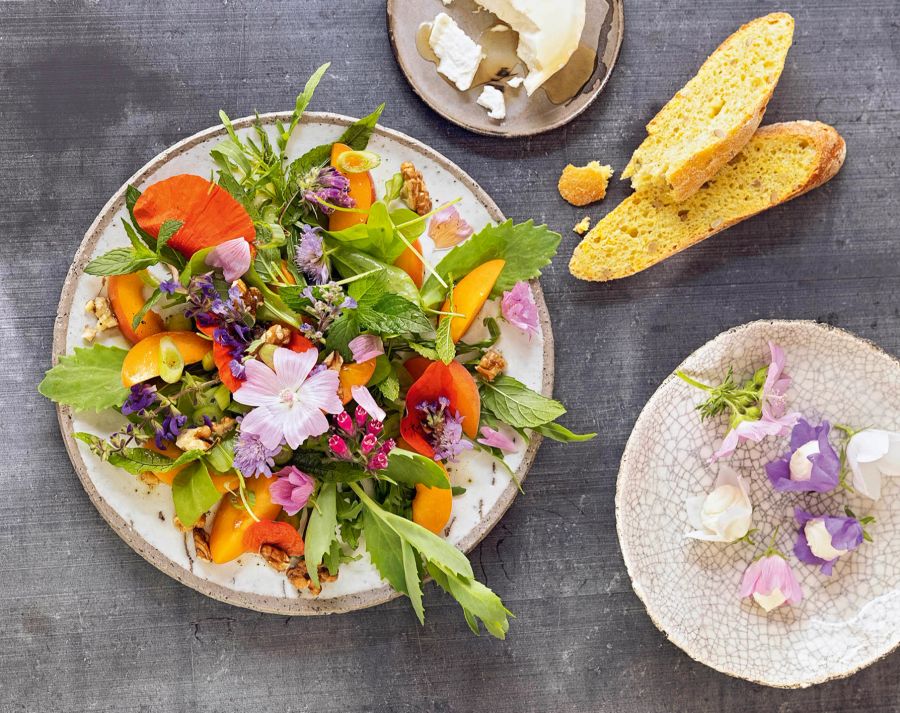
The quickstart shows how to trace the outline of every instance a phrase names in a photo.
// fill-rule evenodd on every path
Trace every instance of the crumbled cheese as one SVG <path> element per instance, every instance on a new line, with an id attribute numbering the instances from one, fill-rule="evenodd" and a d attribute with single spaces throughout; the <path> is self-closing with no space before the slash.
<path id="1" fill-rule="evenodd" d="M 510 28 L 507 25 L 498 23 L 498 24 L 493 25 L 490 29 L 491 32 L 502 32 L 509 31 Z"/>
<path id="2" fill-rule="evenodd" d="M 477 100 L 477 104 L 488 110 L 488 117 L 498 120 L 503 120 L 506 116 L 506 111 L 504 97 L 501 91 L 490 85 L 486 85 Z"/>
<path id="3" fill-rule="evenodd" d="M 585 216 L 573 227 L 573 231 L 579 235 L 583 235 L 589 230 L 591 221 L 589 216 Z"/>
<path id="4" fill-rule="evenodd" d="M 469 89 L 484 55 L 482 47 L 473 40 L 445 13 L 440 13 L 434 19 L 429 37 L 429 44 L 439 60 L 437 70 L 451 81 L 461 92 Z"/>
<path id="5" fill-rule="evenodd" d="M 520 87 L 523 83 L 524 79 L 522 76 L 514 76 L 506 81 L 509 87 L 516 88 Z"/>

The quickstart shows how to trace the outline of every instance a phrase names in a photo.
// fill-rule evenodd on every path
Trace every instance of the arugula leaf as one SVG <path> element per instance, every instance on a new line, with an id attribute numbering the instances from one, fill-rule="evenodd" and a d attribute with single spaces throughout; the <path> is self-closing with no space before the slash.
<path id="1" fill-rule="evenodd" d="M 128 274 L 147 268 L 159 262 L 158 256 L 145 248 L 140 251 L 130 248 L 115 248 L 93 259 L 84 269 L 87 274 L 98 276 L 104 276 Z"/>
<path id="2" fill-rule="evenodd" d="M 401 448 L 395 448 L 390 452 L 388 467 L 383 471 L 383 475 L 396 482 L 412 487 L 420 483 L 427 486 L 447 489 L 451 487 L 445 470 L 435 460 Z"/>
<path id="3" fill-rule="evenodd" d="M 503 422 L 515 428 L 535 428 L 551 422 L 567 412 L 559 401 L 547 398 L 529 388 L 514 378 L 502 374 L 491 382 L 483 381 L 481 387 L 482 406 Z"/>
<path id="4" fill-rule="evenodd" d="M 178 231 L 183 225 L 183 221 L 169 219 L 163 222 L 158 235 L 156 247 L 157 253 L 161 250 Z"/>
<path id="5" fill-rule="evenodd" d="M 552 422 L 538 426 L 533 430 L 553 440 L 565 443 L 572 442 L 581 442 L 590 440 L 596 437 L 597 433 L 576 434 L 567 428 L 557 423 Z"/>
<path id="6" fill-rule="evenodd" d="M 367 146 L 372 133 L 385 107 L 384 102 L 370 114 L 356 121 L 347 128 L 338 140 L 338 143 L 342 143 L 348 145 L 351 149 L 358 150 L 364 150 Z"/>
<path id="7" fill-rule="evenodd" d="M 362 517 L 366 548 L 373 563 L 381 576 L 396 590 L 403 593 L 408 593 L 408 587 L 406 573 L 402 556 L 402 539 L 382 520 L 370 508 L 364 508 Z"/>
<path id="8" fill-rule="evenodd" d="M 417 558 L 413 549 L 406 540 L 400 540 L 401 556 L 403 567 L 406 587 L 405 591 L 409 598 L 420 624 L 424 624 L 424 615 L 423 598 L 421 584 L 421 576 Z"/>
<path id="9" fill-rule="evenodd" d="M 177 517 L 185 527 L 192 527 L 199 519 L 201 515 L 207 511 L 220 500 L 221 495 L 216 488 L 203 461 L 197 460 L 183 469 L 176 475 L 172 485 L 172 494 Z"/>
<path id="10" fill-rule="evenodd" d="M 330 61 L 320 66 L 310 77 L 307 81 L 303 91 L 297 96 L 294 109 L 289 127 L 286 131 L 282 131 L 279 140 L 280 148 L 283 150 L 303 115 L 313 96 L 315 90 L 323 76 L 330 66 Z"/>
<path id="11" fill-rule="evenodd" d="M 122 365 L 128 350 L 96 344 L 89 348 L 75 348 L 73 354 L 61 356 L 58 364 L 48 371 L 38 387 L 39 393 L 56 402 L 67 405 L 79 411 L 93 411 L 98 412 L 108 408 L 121 406 L 127 398 L 129 391 L 122 383 L 121 376 Z"/>
<path id="12" fill-rule="evenodd" d="M 559 245 L 561 236 L 544 225 L 536 227 L 532 220 L 514 225 L 510 219 L 496 226 L 487 226 L 470 238 L 447 253 L 434 270 L 446 281 L 463 277 L 485 262 L 495 259 L 504 259 L 506 264 L 491 292 L 492 297 L 499 296 L 503 291 L 511 289 L 516 282 L 539 277 L 542 268 L 549 264 Z M 432 274 L 423 285 L 421 293 L 424 306 L 429 307 L 442 301 L 446 293 L 445 289 Z"/>
<path id="13" fill-rule="evenodd" d="M 337 519 L 336 508 L 336 499 L 337 493 L 335 484 L 327 482 L 321 485 L 314 507 L 311 512 L 306 532 L 305 549 L 305 561 L 307 566 L 308 574 L 314 585 L 319 586 L 318 573 L 318 567 L 336 536 Z"/>
<path id="14" fill-rule="evenodd" d="M 419 306 L 396 294 L 390 293 L 384 295 L 372 306 L 364 304 L 358 307 L 359 322 L 362 328 L 380 335 L 411 334 L 420 334 L 432 332 L 434 328 L 427 316 Z"/>
<path id="15" fill-rule="evenodd" d="M 438 563 L 428 562 L 427 570 L 437 584 L 459 602 L 463 609 L 468 624 L 476 635 L 480 634 L 477 619 L 481 620 L 490 634 L 499 639 L 504 640 L 509 627 L 508 617 L 513 615 L 502 603 L 499 597 L 486 586 L 471 578 L 464 578 L 443 570 Z"/>

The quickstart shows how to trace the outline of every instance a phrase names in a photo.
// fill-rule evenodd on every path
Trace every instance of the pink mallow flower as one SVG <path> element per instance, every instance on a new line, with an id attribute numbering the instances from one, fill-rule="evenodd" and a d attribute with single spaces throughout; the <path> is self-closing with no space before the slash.
<path id="1" fill-rule="evenodd" d="M 353 361 L 358 363 L 370 360 L 384 354 L 384 349 L 382 339 L 378 336 L 367 334 L 356 337 L 347 344 L 353 356 Z"/>
<path id="2" fill-rule="evenodd" d="M 315 482 L 312 477 L 293 466 L 287 466 L 276 473 L 277 479 L 269 487 L 270 496 L 273 502 L 282 506 L 287 514 L 293 516 L 305 507 L 314 489 Z"/>
<path id="3" fill-rule="evenodd" d="M 530 338 L 537 333 L 539 321 L 537 307 L 534 300 L 530 286 L 527 282 L 521 281 L 516 283 L 512 289 L 504 292 L 501 301 L 501 311 L 504 318 L 510 323 L 527 334 Z"/>
<path id="4" fill-rule="evenodd" d="M 761 418 L 757 420 L 742 420 L 729 431 L 718 450 L 708 460 L 714 462 L 733 453 L 739 443 L 746 441 L 761 442 L 766 436 L 783 436 L 789 434 L 801 415 L 795 412 L 786 414 L 785 394 L 790 385 L 792 379 L 783 373 L 786 359 L 783 349 L 770 341 L 771 361 L 761 393 Z"/>
<path id="5" fill-rule="evenodd" d="M 353 400 L 366 412 L 361 416 L 357 413 L 357 421 L 362 425 L 365 421 L 365 414 L 378 422 L 383 422 L 386 416 L 386 412 L 377 404 L 368 389 L 364 386 L 354 385 L 351 389 L 351 393 Z"/>
<path id="6" fill-rule="evenodd" d="M 298 354 L 286 348 L 276 348 L 273 358 L 274 371 L 260 360 L 250 360 L 245 364 L 246 379 L 234 395 L 236 402 L 255 407 L 242 419 L 241 431 L 257 434 L 262 444 L 273 449 L 283 440 L 295 450 L 308 438 L 318 436 L 326 432 L 330 425 L 324 413 L 336 414 L 344 410 L 337 394 L 339 383 L 337 370 L 324 369 L 313 375 L 309 375 L 317 360 L 318 352 L 313 348 Z"/>
<path id="7" fill-rule="evenodd" d="M 513 452 L 517 450 L 516 444 L 511 438 L 500 432 L 484 425 L 481 429 L 481 437 L 477 439 L 477 443 L 493 448 L 497 448 L 505 452 Z"/>
<path id="8" fill-rule="evenodd" d="M 207 255 L 205 261 L 208 266 L 222 269 L 225 281 L 232 282 L 242 277 L 249 269 L 251 264 L 251 256 L 250 245 L 242 236 L 216 245 Z"/>
<path id="9" fill-rule="evenodd" d="M 444 249 L 451 248 L 462 242 L 473 234 L 473 228 L 460 215 L 455 206 L 448 206 L 434 215 L 431 220 L 428 229 L 428 236 L 433 240 L 436 249 Z"/>
<path id="10" fill-rule="evenodd" d="M 803 598 L 802 590 L 793 573 L 790 566 L 781 554 L 770 548 L 764 556 L 750 564 L 744 574 L 740 591 L 741 598 L 750 597 L 767 612 L 786 604 L 797 605 Z"/>

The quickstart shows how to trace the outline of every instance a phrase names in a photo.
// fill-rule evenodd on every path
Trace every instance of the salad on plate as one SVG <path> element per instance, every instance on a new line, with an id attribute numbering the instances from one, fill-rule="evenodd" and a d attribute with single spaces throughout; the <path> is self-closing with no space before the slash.
<path id="1" fill-rule="evenodd" d="M 460 603 L 469 626 L 504 638 L 510 614 L 497 595 L 476 580 L 467 557 L 445 538 L 462 486 L 453 486 L 447 469 L 470 451 L 478 451 L 513 476 L 504 456 L 538 434 L 562 441 L 588 440 L 556 422 L 566 409 L 510 375 L 499 342 L 502 324 L 529 339 L 541 329 L 531 285 L 556 252 L 561 236 L 531 222 L 470 225 L 457 210 L 459 199 L 433 204 L 423 175 L 408 161 L 382 186 L 370 174 L 382 158 L 367 147 L 384 105 L 351 125 L 338 137 L 289 161 L 286 148 L 328 64 L 308 80 L 288 123 L 279 123 L 273 136 L 258 120 L 251 133 L 240 135 L 222 112 L 227 138 L 211 151 L 216 175 L 178 174 L 125 194 L 129 218 L 122 223 L 130 243 L 91 259 L 84 272 L 102 278 L 103 288 L 85 307 L 97 320 L 81 335 L 85 345 L 60 358 L 41 383 L 41 394 L 76 411 L 121 413 L 121 427 L 109 434 L 74 434 L 97 457 L 154 486 L 171 488 L 176 527 L 187 532 L 197 558 L 220 566 L 245 556 L 262 558 L 305 597 L 314 597 L 339 576 L 342 565 L 368 557 L 382 579 L 409 598 L 419 620 L 423 622 L 422 582 L 428 576 Z M 117 336 L 128 341 L 130 349 L 115 346 Z"/>

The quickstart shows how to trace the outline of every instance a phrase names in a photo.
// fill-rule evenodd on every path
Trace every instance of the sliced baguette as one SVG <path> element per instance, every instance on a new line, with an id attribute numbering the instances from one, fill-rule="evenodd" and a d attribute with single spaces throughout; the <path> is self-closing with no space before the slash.
<path id="1" fill-rule="evenodd" d="M 669 101 L 647 125 L 648 136 L 638 148 L 621 177 L 631 178 L 633 189 L 640 191 L 653 187 L 670 190 L 670 194 L 663 194 L 667 200 L 682 201 L 691 196 L 746 145 L 758 127 L 783 69 L 786 56 L 792 42 L 794 21 L 788 13 L 773 13 L 747 23 L 723 42 L 703 64 L 695 77 Z"/>
<path id="2" fill-rule="evenodd" d="M 595 281 L 606 281 L 630 276 L 735 224 L 771 207 L 787 201 L 823 184 L 836 174 L 843 163 L 846 151 L 845 142 L 833 127 L 818 122 L 797 121 L 769 125 L 759 129 L 745 148 L 693 197 L 681 203 L 665 203 L 662 199 L 664 189 L 652 189 L 632 194 L 601 220 L 576 248 L 570 261 L 570 272 L 577 278 Z"/>

